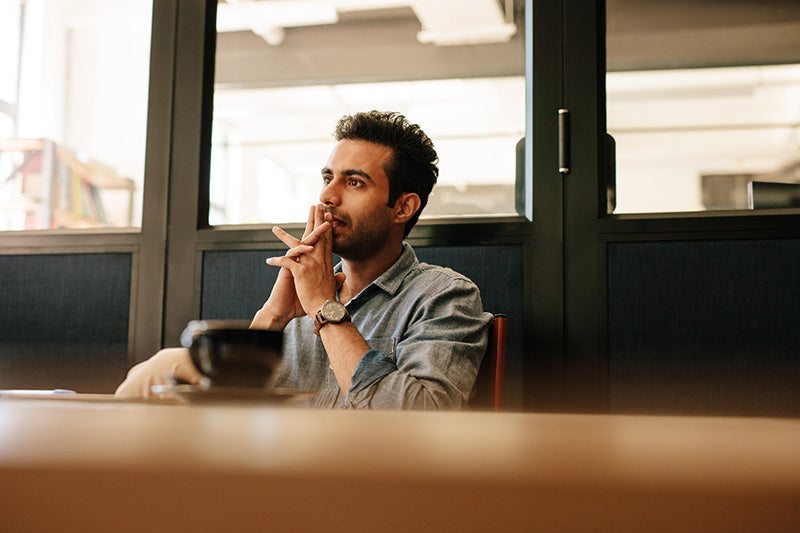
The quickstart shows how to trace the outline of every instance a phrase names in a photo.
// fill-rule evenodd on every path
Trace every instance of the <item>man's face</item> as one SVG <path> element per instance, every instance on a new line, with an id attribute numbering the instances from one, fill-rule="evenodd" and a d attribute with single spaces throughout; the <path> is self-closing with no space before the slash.
<path id="1" fill-rule="evenodd" d="M 387 241 L 392 224 L 393 209 L 387 205 L 389 194 L 389 181 L 383 167 L 391 160 L 392 151 L 389 147 L 365 141 L 346 139 L 338 142 L 331 154 L 322 172 L 323 188 L 320 194 L 320 201 L 333 216 L 333 252 L 348 260 L 364 260 L 374 255 Z"/>

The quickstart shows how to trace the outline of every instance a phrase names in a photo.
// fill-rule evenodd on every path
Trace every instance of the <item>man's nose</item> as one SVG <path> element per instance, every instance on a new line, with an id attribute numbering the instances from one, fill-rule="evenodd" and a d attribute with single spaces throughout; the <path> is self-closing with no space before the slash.
<path id="1" fill-rule="evenodd" d="M 320 203 L 327 205 L 338 205 L 341 196 L 340 191 L 340 180 L 334 178 L 326 184 L 324 184 L 320 193 Z"/>

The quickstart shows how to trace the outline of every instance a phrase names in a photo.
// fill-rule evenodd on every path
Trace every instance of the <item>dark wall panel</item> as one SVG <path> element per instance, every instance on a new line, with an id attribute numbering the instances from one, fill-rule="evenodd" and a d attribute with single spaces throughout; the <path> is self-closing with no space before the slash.
<path id="1" fill-rule="evenodd" d="M 0 388 L 64 388 L 87 392 L 112 392 L 126 373 L 131 284 L 131 253 L 100 253 L 94 254 L 0 255 Z"/>
<path id="2" fill-rule="evenodd" d="M 610 405 L 613 412 L 651 412 L 668 413 L 800 416 L 800 240 L 742 240 L 735 241 L 616 243 L 608 246 L 609 358 Z"/>
<path id="3" fill-rule="evenodd" d="M 438 247 L 414 247 L 421 261 L 449 267 L 471 278 L 480 288 L 484 307 L 487 311 L 506 314 L 509 319 L 505 392 L 507 405 L 511 408 L 521 405 L 522 387 L 523 261 L 523 251 L 521 246 Z M 279 269 L 265 265 L 265 259 L 271 255 L 282 255 L 280 251 L 209 251 L 204 253 L 201 310 L 201 317 L 208 319 L 250 319 L 266 300 L 277 275 Z"/>
<path id="4" fill-rule="evenodd" d="M 283 251 L 226 250 L 221 251 L 206 251 L 203 255 L 203 268 L 201 298 L 201 319 L 251 319 L 267 299 L 280 269 L 267 265 L 265 262 L 268 257 L 283 255 Z"/>

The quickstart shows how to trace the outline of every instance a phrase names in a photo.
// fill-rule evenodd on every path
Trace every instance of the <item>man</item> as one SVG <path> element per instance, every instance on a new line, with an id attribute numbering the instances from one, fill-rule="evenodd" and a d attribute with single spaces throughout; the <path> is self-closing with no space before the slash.
<path id="1" fill-rule="evenodd" d="M 470 280 L 448 269 L 419 263 L 411 246 L 403 242 L 420 215 L 438 175 L 437 156 L 432 143 L 422 130 L 400 114 L 374 111 L 343 117 L 336 126 L 336 145 L 322 171 L 321 203 L 311 208 L 304 236 L 300 241 L 276 226 L 272 231 L 290 248 L 284 256 L 266 260 L 281 270 L 268 300 L 254 317 L 251 328 L 285 331 L 283 360 L 274 386 L 317 392 L 309 404 L 316 407 L 445 409 L 462 407 L 469 398 L 486 345 L 491 314 L 483 312 L 478 289 Z M 145 396 L 164 370 L 194 384 L 203 379 L 193 366 L 185 349 L 167 349 L 134 368 L 116 393 L 120 397 Z M 331 253 L 339 255 L 343 261 L 333 269 Z"/>

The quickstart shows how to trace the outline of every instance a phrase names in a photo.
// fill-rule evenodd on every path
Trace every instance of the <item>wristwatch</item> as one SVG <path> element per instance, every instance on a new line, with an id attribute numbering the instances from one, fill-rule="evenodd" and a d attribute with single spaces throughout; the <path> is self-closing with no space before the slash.
<path id="1" fill-rule="evenodd" d="M 325 325 L 329 323 L 334 323 L 336 324 L 351 320 L 349 314 L 345 306 L 340 302 L 333 300 L 328 300 L 323 304 L 322 308 L 318 311 L 314 317 L 315 328 L 314 333 L 319 336 L 319 330 Z"/>

